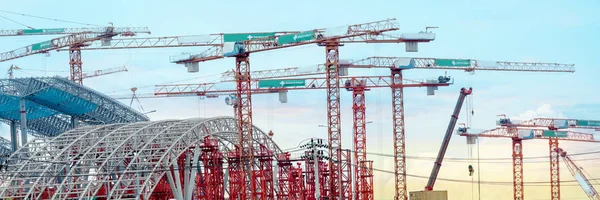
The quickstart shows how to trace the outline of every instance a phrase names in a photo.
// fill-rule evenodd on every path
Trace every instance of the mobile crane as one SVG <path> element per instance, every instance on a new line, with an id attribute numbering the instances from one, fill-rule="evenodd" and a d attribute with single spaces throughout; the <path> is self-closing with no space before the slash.
<path id="1" fill-rule="evenodd" d="M 438 174 L 441 167 L 442 161 L 448 146 L 455 126 L 464 101 L 467 95 L 472 94 L 472 88 L 466 89 L 467 88 L 462 88 L 459 95 L 458 100 L 452 115 L 445 135 L 437 157 L 427 184 L 425 187 L 425 191 L 432 191 Z"/>
<path id="2" fill-rule="evenodd" d="M 574 177 L 586 194 L 591 200 L 600 200 L 600 196 L 593 186 L 585 176 L 581 170 L 570 158 L 567 154 L 568 153 L 561 148 L 555 148 L 557 149 L 553 149 L 562 157 L 570 172 Z"/>

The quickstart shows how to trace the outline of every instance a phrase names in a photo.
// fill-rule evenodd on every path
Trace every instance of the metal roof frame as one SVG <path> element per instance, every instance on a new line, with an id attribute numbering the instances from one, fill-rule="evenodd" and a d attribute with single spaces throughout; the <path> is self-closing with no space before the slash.
<path id="1" fill-rule="evenodd" d="M 100 124 L 129 123 L 144 121 L 149 121 L 148 117 L 126 105 L 88 87 L 76 84 L 64 77 L 56 76 L 52 77 L 36 77 L 5 79 L 0 79 L 0 121 L 7 123 L 11 121 L 21 122 L 18 114 L 19 110 L 19 100 L 24 99 L 26 106 L 28 134 L 38 137 L 52 137 L 83 124 L 95 125 Z M 72 124 L 72 117 L 75 123 L 76 124 Z"/>
<path id="2" fill-rule="evenodd" d="M 236 119 L 232 117 L 216 117 L 212 118 L 197 118 L 182 120 L 166 120 L 151 122 L 142 122 L 127 124 L 115 124 L 83 127 L 71 130 L 56 137 L 35 139 L 20 148 L 8 158 L 5 172 L 0 174 L 0 198 L 14 198 L 39 199 L 45 190 L 51 188 L 56 189 L 52 199 L 73 198 L 84 199 L 96 196 L 102 185 L 109 182 L 114 186 L 108 192 L 111 198 L 119 199 L 126 198 L 120 186 L 140 192 L 133 198 L 137 199 L 141 197 L 148 198 L 165 173 L 165 169 L 172 165 L 169 160 L 174 160 L 191 147 L 200 144 L 206 136 L 212 136 L 218 139 L 222 145 L 221 152 L 228 152 L 238 141 L 237 126 Z M 277 146 L 270 136 L 255 126 L 253 131 L 254 149 L 268 149 L 275 155 L 282 154 L 282 150 Z M 87 179 L 91 168 L 95 168 L 96 174 L 94 179 Z M 115 179 L 117 173 L 119 178 Z"/>

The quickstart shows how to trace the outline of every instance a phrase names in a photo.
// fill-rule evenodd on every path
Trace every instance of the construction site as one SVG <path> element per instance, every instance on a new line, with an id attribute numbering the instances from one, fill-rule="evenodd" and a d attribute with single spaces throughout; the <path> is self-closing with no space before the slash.
<path id="1" fill-rule="evenodd" d="M 0 9 L 0 68 L 5 75 L 0 78 L 0 173 L 0 199 L 71 199 L 218 200 L 222 199 L 283 200 L 491 200 L 499 199 L 540 200 L 600 199 L 600 115 L 600 95 L 594 91 L 600 84 L 598 62 L 593 53 L 598 52 L 598 39 L 569 35 L 600 34 L 600 18 L 597 13 L 600 4 L 588 5 L 547 4 L 547 11 L 529 11 L 527 5 L 511 7 L 507 2 L 443 4 L 382 2 L 369 4 L 321 2 L 308 13 L 309 8 L 290 7 L 291 2 L 275 2 L 241 6 L 212 2 L 208 6 L 198 2 L 175 5 L 148 5 L 144 2 L 113 2 L 112 8 L 90 9 L 86 3 L 73 1 L 61 7 L 48 2 L 11 3 Z M 566 6 L 569 20 L 558 20 L 547 14 Z M 418 9 L 397 9 L 405 6 L 422 8 L 434 14 L 424 19 Z M 233 13 L 211 10 L 227 6 Z M 320 14 L 333 7 L 331 16 Z"/>

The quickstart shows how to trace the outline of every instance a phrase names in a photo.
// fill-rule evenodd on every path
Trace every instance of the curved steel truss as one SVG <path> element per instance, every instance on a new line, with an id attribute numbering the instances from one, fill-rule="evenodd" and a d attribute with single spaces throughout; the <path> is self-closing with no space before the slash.
<path id="1" fill-rule="evenodd" d="M 150 120 L 147 116 L 101 93 L 84 86 L 78 85 L 63 77 L 54 76 L 56 77 L 39 77 L 4 79 L 0 79 L 0 121 L 7 123 L 11 121 L 20 122 L 20 101 L 24 102 L 27 121 L 27 131 L 31 134 L 37 137 L 55 136 L 68 130 L 75 126 L 90 124 L 93 125 L 101 124 L 124 123 L 131 123 Z"/>
<path id="2" fill-rule="evenodd" d="M 218 139 L 221 153 L 233 148 L 233 144 L 237 144 L 236 119 L 231 117 L 216 117 L 214 118 L 198 118 L 182 120 L 167 120 L 151 122 L 140 122 L 128 124 L 115 124 L 96 126 L 88 126 L 74 129 L 53 138 L 41 138 L 30 141 L 9 157 L 0 177 L 2 181 L 0 192 L 0 199 L 14 198 L 35 199 L 49 198 L 54 199 L 90 199 L 94 197 L 106 197 L 110 199 L 148 199 L 161 179 L 183 153 L 199 144 L 208 136 Z M 269 149 L 275 155 L 282 153 L 278 146 L 272 141 L 270 137 L 255 126 L 253 138 L 256 149 Z"/>

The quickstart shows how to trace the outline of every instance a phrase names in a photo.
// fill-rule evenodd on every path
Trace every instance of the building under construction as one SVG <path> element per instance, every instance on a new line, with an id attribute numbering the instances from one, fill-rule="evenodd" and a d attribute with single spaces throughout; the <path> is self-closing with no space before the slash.
<path id="1" fill-rule="evenodd" d="M 362 200 L 385 199 L 447 199 L 447 191 L 434 191 L 434 185 L 452 135 L 465 136 L 472 142 L 481 137 L 510 138 L 513 142 L 513 191 L 515 200 L 524 200 L 522 140 L 549 140 L 549 158 L 552 166 L 558 166 L 559 158 L 563 157 L 569 168 L 590 198 L 600 199 L 599 195 L 576 165 L 558 145 L 559 140 L 600 142 L 593 134 L 576 131 L 572 128 L 600 130 L 600 121 L 567 119 L 540 119 L 518 122 L 505 118 L 500 119 L 498 128 L 478 133 L 471 133 L 468 127 L 457 126 L 458 117 L 466 98 L 477 91 L 476 86 L 457 91 L 457 101 L 428 181 L 423 190 L 410 193 L 407 189 L 404 110 L 404 88 L 415 87 L 426 88 L 426 95 L 434 95 L 436 90 L 453 84 L 454 80 L 446 75 L 418 80 L 404 77 L 405 70 L 437 70 L 529 72 L 541 76 L 545 73 L 571 73 L 575 71 L 573 64 L 529 62 L 486 62 L 470 59 L 403 57 L 370 57 L 362 59 L 339 59 L 339 53 L 345 45 L 376 45 L 380 43 L 405 43 L 405 52 L 418 52 L 418 46 L 436 40 L 431 26 L 418 33 L 400 33 L 395 18 L 345 26 L 342 32 L 330 32 L 321 28 L 297 31 L 250 33 L 211 34 L 201 40 L 192 40 L 186 36 L 141 37 L 137 34 L 151 33 L 146 27 L 113 27 L 70 29 L 41 29 L 1 30 L 0 36 L 63 35 L 54 39 L 30 45 L 0 54 L 0 62 L 56 50 L 69 52 L 70 77 L 43 77 L 13 78 L 12 73 L 20 68 L 11 66 L 8 79 L 0 80 L 0 119 L 9 125 L 11 138 L 0 140 L 0 152 L 3 156 L 0 177 L 0 199 L 196 199 L 336 199 Z M 134 94 L 126 97 L 108 96 L 82 84 L 85 78 L 120 72 L 127 69 L 112 69 L 88 75 L 83 73 L 82 53 L 89 50 L 160 48 L 167 47 L 205 47 L 206 51 L 169 57 L 170 61 L 185 66 L 188 72 L 200 72 L 202 62 L 231 58 L 234 70 L 223 73 L 221 82 L 171 85 L 157 85 L 153 94 Z M 327 138 L 308 138 L 293 152 L 283 150 L 272 137 L 273 133 L 254 126 L 252 119 L 252 94 L 278 94 L 282 103 L 287 102 L 287 93 L 297 90 L 325 90 L 327 97 Z M 389 173 L 394 177 L 394 197 L 381 197 L 374 194 L 373 160 L 367 156 L 366 99 L 374 88 L 389 88 L 392 95 L 391 118 L 393 122 L 394 171 Z M 115 99 L 183 97 L 182 96 L 215 98 L 224 97 L 233 110 L 231 116 L 152 121 L 144 114 Z M 324 49 L 323 62 L 310 69 L 289 68 L 252 71 L 250 65 L 251 54 L 285 49 L 304 45 L 316 45 Z M 340 105 L 340 94 L 344 91 L 352 93 L 353 147 L 342 147 Z M 551 168 L 551 199 L 560 199 L 559 168 Z M 389 69 L 388 73 L 377 76 L 349 76 L 350 69 Z M 236 86 L 226 89 L 213 87 L 217 84 L 229 82 Z"/>

